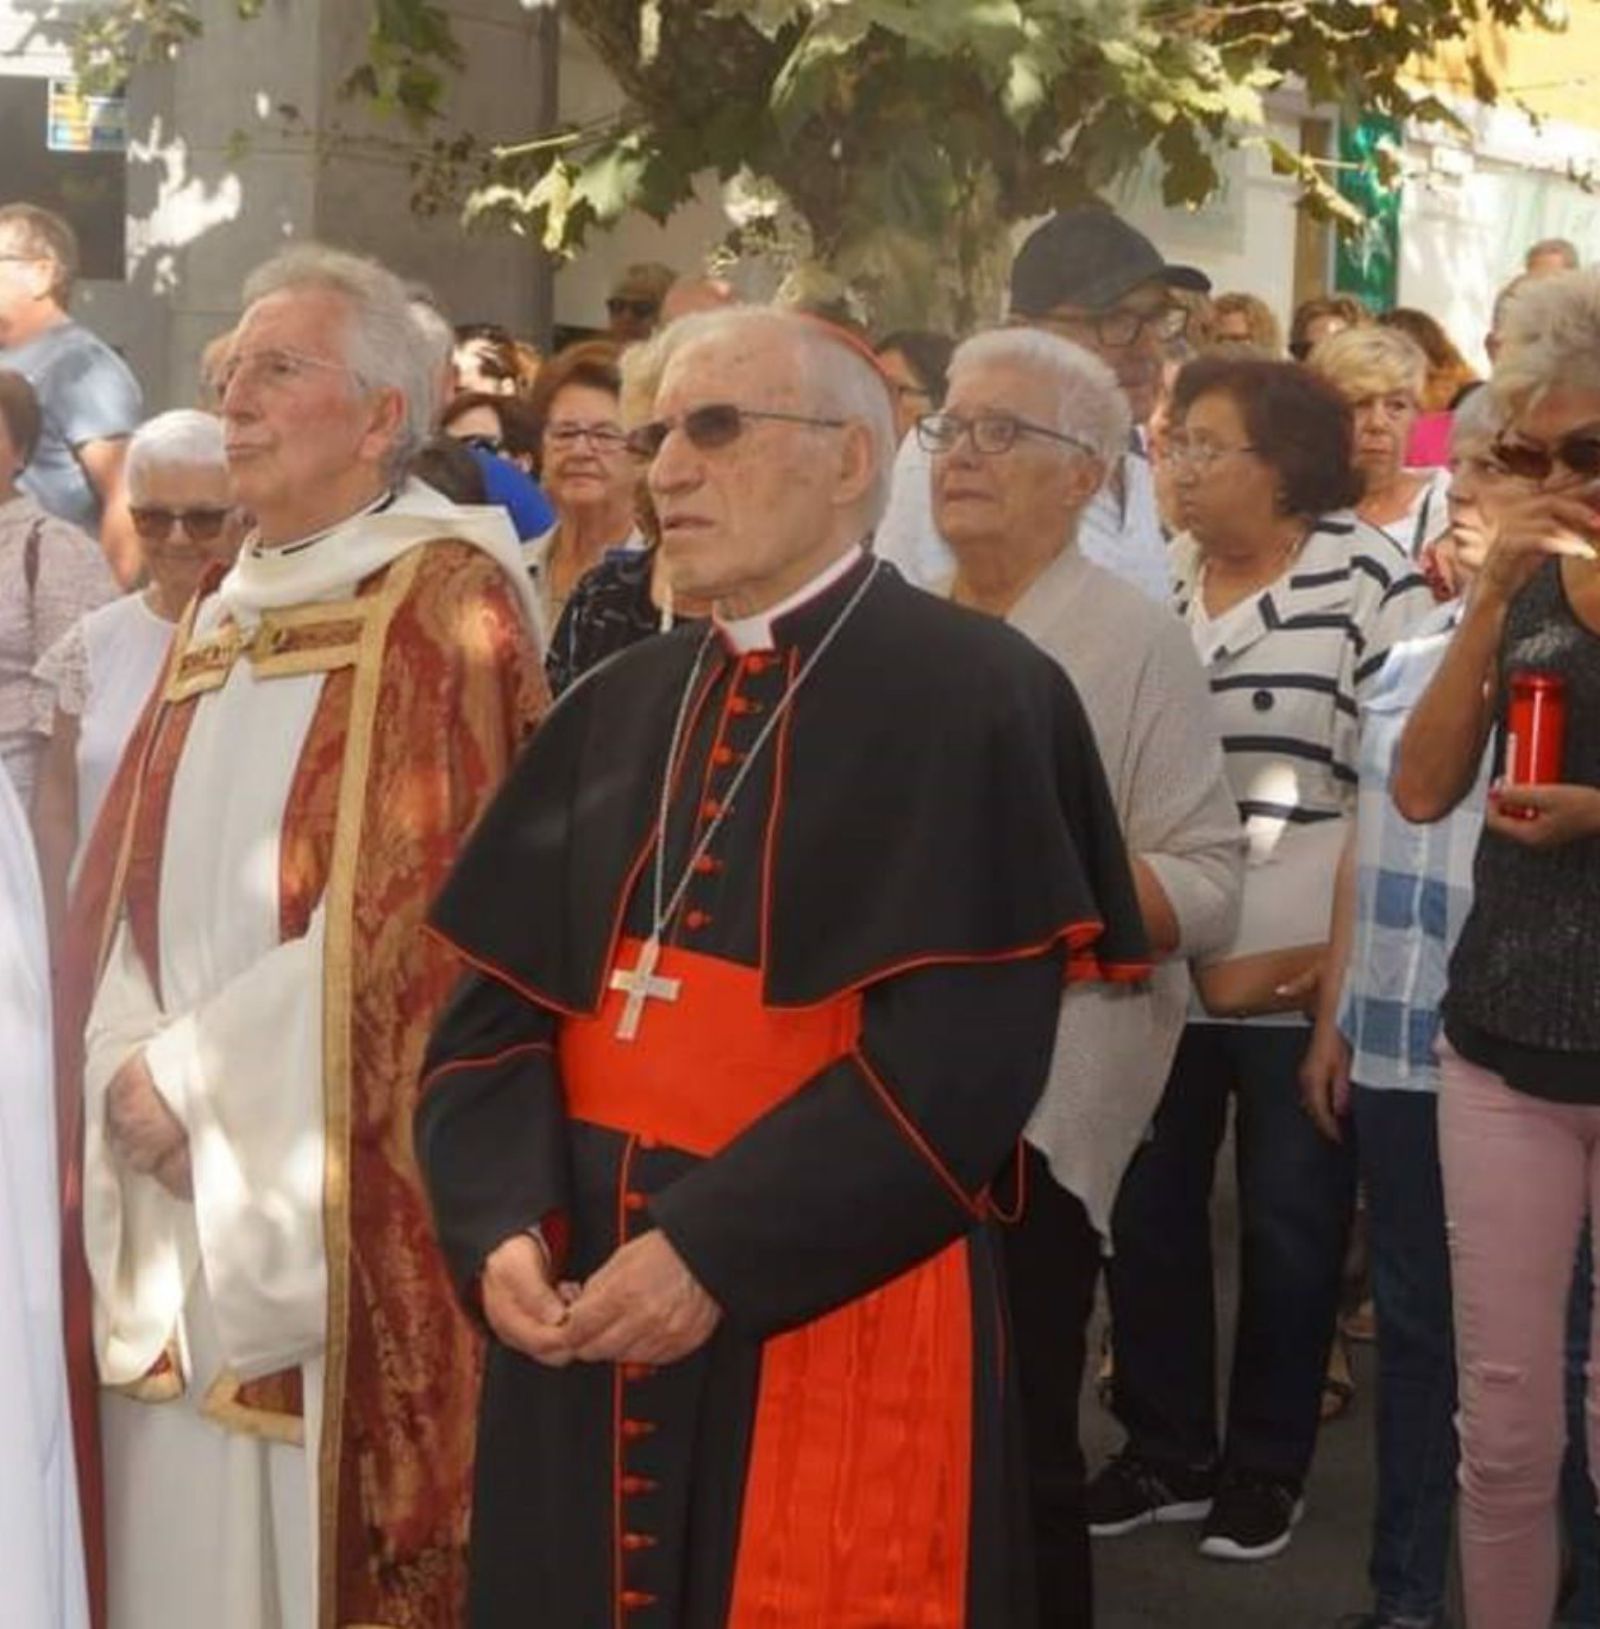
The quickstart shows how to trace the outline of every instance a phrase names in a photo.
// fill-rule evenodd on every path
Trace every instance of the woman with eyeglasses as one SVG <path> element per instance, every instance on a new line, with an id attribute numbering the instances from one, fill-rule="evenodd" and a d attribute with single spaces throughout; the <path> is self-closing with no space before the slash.
<path id="1" fill-rule="evenodd" d="M 29 382 L 16 372 L 0 371 L 0 767 L 9 774 L 25 810 L 32 806 L 39 762 L 52 722 L 51 690 L 33 674 L 40 656 L 86 612 L 113 598 L 118 590 L 99 545 L 73 525 L 46 512 L 17 482 L 38 442 L 42 426 L 40 405 Z"/>
<path id="2" fill-rule="evenodd" d="M 1460 1395 L 1461 1541 L 1469 1629 L 1544 1629 L 1555 1605 L 1560 1564 L 1556 1498 L 1565 1430 L 1562 1399 L 1563 1321 L 1575 1242 L 1600 1209 L 1600 273 L 1585 271 L 1526 282 L 1508 301 L 1492 389 L 1511 421 L 1494 448 L 1499 466 L 1537 487 L 1504 506 L 1460 624 L 1401 741 L 1392 789 L 1408 819 L 1441 820 L 1468 795 L 1485 749 L 1494 752 L 1494 779 L 1475 860 L 1473 903 L 1450 962 L 1442 1016 L 1440 1146 L 1450 1238 Z M 1591 1468 L 1600 1462 L 1600 1339 L 1591 1334 L 1587 1417 Z"/>
<path id="3" fill-rule="evenodd" d="M 1427 384 L 1428 360 L 1420 346 L 1399 328 L 1367 325 L 1335 333 L 1315 348 L 1308 365 L 1338 390 L 1351 408 L 1354 424 L 1354 463 L 1364 487 L 1356 508 L 1360 518 L 1386 535 L 1415 560 L 1448 529 L 1448 469 L 1413 470 L 1406 462 Z"/>
<path id="4" fill-rule="evenodd" d="M 524 557 L 539 593 L 547 641 L 579 581 L 611 551 L 636 551 L 644 545 L 634 516 L 637 472 L 620 416 L 619 347 L 608 341 L 588 341 L 569 347 L 543 368 L 532 405 L 541 425 L 539 480 L 557 516 L 553 528 L 524 547 Z"/>
<path id="5" fill-rule="evenodd" d="M 1318 1431 L 1354 1183 L 1350 1150 L 1323 1138 L 1301 1107 L 1298 1077 L 1331 925 L 1333 885 L 1356 780 L 1360 701 L 1396 640 L 1433 605 L 1430 592 L 1399 550 L 1349 512 L 1359 493 L 1348 407 L 1329 385 L 1296 364 L 1213 355 L 1190 363 L 1178 378 L 1166 457 L 1174 464 L 1182 534 L 1171 548 L 1177 602 L 1209 680 L 1212 716 L 1248 841 L 1240 929 L 1227 949 L 1196 964 L 1197 994 L 1148 1141 L 1136 1155 L 1118 1194 L 1109 1282 L 1116 1349 L 1113 1405 L 1128 1442 L 1089 1487 L 1090 1530 L 1108 1538 L 1153 1521 L 1202 1521 L 1201 1554 L 1230 1561 L 1266 1560 L 1289 1545 Z M 1234 1117 L 1241 1218 L 1241 1291 L 1227 1419 L 1218 1431 L 1209 1196 L 1231 1106 Z"/>
<path id="6" fill-rule="evenodd" d="M 636 473 L 635 516 L 645 547 L 612 552 L 583 576 L 563 609 L 546 652 L 545 668 L 552 698 L 556 698 L 586 673 L 616 653 L 679 624 L 709 616 L 710 606 L 674 594 L 661 554 L 658 522 L 644 476 L 659 445 L 660 426 L 649 422 L 656 390 L 684 329 L 669 327 L 648 341 L 629 347 L 621 356 L 619 407 Z M 731 424 L 713 404 L 689 416 L 684 432 L 704 445 L 723 444 L 737 438 L 742 426 L 736 409 Z"/>
<path id="7" fill-rule="evenodd" d="M 451 398 L 440 417 L 440 432 L 463 443 L 481 474 L 486 501 L 505 508 L 520 540 L 526 542 L 542 537 L 555 523 L 554 511 L 534 477 L 540 449 L 540 423 L 532 405 L 517 396 L 469 390 Z"/>
<path id="8" fill-rule="evenodd" d="M 1241 837 L 1202 674 L 1183 627 L 1168 609 L 1084 556 L 1077 545 L 1081 516 L 1127 445 L 1130 409 L 1110 369 L 1084 348 L 1050 334 L 1016 327 L 980 335 L 955 352 L 945 411 L 922 418 L 916 432 L 932 459 L 933 518 L 957 563 L 949 597 L 979 612 L 1004 619 L 1062 666 L 1080 696 L 1106 773 L 1156 966 L 1136 985 L 1073 984 L 1063 997 L 1056 1055 L 1026 1137 L 1024 1213 L 1005 1236 L 1008 1285 L 1025 1417 L 1043 1627 L 1081 1629 L 1092 1622 L 1091 1581 L 1077 1410 L 1089 1319 L 1118 1184 L 1156 1109 L 1190 996 L 1186 957 L 1226 942 L 1234 924 L 1241 866 Z"/>
<path id="9" fill-rule="evenodd" d="M 145 587 L 76 619 L 40 658 L 35 674 L 53 700 L 53 720 L 41 764 L 33 818 L 51 929 L 60 924 L 73 862 L 93 826 L 126 742 L 162 669 L 173 631 L 208 568 L 232 563 L 245 529 L 229 495 L 222 420 L 208 413 L 181 409 L 149 420 L 131 438 L 125 467 L 131 516 L 144 564 Z"/>

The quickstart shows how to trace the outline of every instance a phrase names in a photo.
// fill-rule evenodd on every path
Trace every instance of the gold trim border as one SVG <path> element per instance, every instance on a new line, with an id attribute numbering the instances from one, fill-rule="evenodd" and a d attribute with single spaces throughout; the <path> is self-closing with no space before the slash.
<path id="1" fill-rule="evenodd" d="M 356 875 L 367 808 L 367 788 L 386 642 L 393 617 L 414 583 L 427 545 L 419 545 L 392 562 L 378 590 L 366 600 L 369 610 L 361 632 L 349 712 L 332 857 L 324 897 L 326 904 L 324 955 L 324 1243 L 327 1268 L 327 1335 L 317 1482 L 318 1568 L 316 1621 L 324 1629 L 338 1629 L 338 1552 L 337 1533 L 350 1294 L 349 1182 L 350 1092 L 354 904 Z"/>
<path id="2" fill-rule="evenodd" d="M 303 1447 L 305 1440 L 304 1421 L 302 1417 L 252 1407 L 239 1401 L 243 1381 L 231 1368 L 224 1368 L 213 1381 L 200 1405 L 200 1413 L 210 1421 L 233 1432 L 285 1445 Z"/>

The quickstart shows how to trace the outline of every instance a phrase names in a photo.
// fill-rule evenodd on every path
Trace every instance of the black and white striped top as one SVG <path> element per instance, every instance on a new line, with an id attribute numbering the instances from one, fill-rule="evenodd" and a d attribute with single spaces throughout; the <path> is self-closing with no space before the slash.
<path id="1" fill-rule="evenodd" d="M 1208 676 L 1230 784 L 1247 828 L 1259 837 L 1281 830 L 1284 823 L 1309 823 L 1342 815 L 1354 807 L 1361 696 L 1381 668 L 1391 646 L 1434 607 L 1433 595 L 1402 550 L 1374 528 L 1344 510 L 1319 519 L 1285 575 L 1210 625 L 1211 638 L 1196 637 Z M 1192 603 L 1203 558 L 1194 539 L 1184 534 L 1170 547 L 1176 608 L 1193 625 Z"/>

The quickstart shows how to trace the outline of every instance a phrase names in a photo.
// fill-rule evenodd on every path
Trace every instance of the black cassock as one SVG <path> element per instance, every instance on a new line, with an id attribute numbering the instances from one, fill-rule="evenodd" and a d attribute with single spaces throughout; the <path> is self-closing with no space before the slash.
<path id="1" fill-rule="evenodd" d="M 473 964 L 432 1041 L 417 1143 L 444 1250 L 468 1299 L 486 1254 L 514 1233 L 539 1222 L 580 1281 L 641 1230 L 659 1226 L 724 1312 L 717 1334 L 702 1350 L 670 1366 L 582 1365 L 552 1371 L 494 1344 L 484 1384 L 472 1542 L 471 1624 L 489 1629 L 1021 1629 L 1035 1620 L 1023 1482 L 994 1228 L 1019 1135 L 1047 1075 L 1064 976 L 1140 977 L 1147 953 L 1127 863 L 1090 730 L 1061 669 L 1003 624 L 947 606 L 865 558 L 772 627 L 772 649 L 739 655 L 721 634 L 688 629 L 630 649 L 574 688 L 551 714 L 482 823 L 436 909 L 434 927 Z M 625 1005 L 612 974 L 634 967 L 651 930 L 653 841 L 674 718 L 704 646 L 673 781 L 666 848 L 668 895 L 793 676 L 873 569 L 877 574 L 751 767 L 669 927 L 656 977 L 678 980 L 675 998 L 645 1000 L 634 1040 L 617 1036 Z"/>

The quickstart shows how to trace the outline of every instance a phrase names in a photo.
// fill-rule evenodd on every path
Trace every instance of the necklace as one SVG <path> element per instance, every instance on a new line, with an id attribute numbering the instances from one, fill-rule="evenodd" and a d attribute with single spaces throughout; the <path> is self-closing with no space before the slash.
<path id="1" fill-rule="evenodd" d="M 787 687 L 734 776 L 716 812 L 709 817 L 669 896 L 666 889 L 666 837 L 675 769 L 683 746 L 689 711 L 716 628 L 709 628 L 701 643 L 680 700 L 666 760 L 654 840 L 651 931 L 633 968 L 613 971 L 608 987 L 627 996 L 615 1035 L 622 1041 L 635 1040 L 646 1000 L 677 1001 L 682 980 L 656 977 L 663 933 L 681 905 L 696 870 L 726 818 L 755 763 L 813 670 L 875 581 L 881 563 L 874 559 L 868 572 Z"/>

